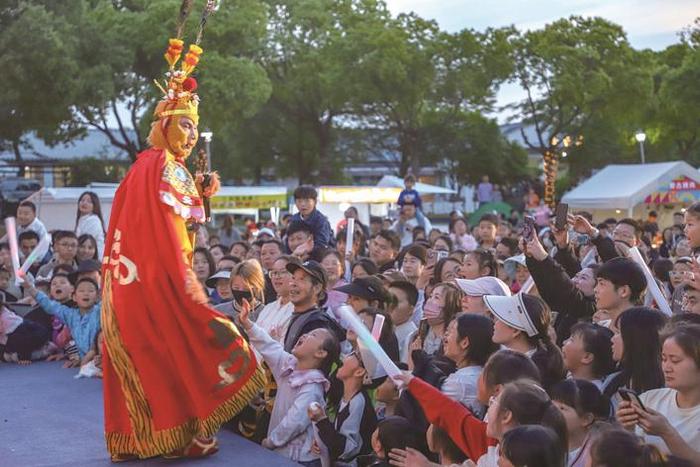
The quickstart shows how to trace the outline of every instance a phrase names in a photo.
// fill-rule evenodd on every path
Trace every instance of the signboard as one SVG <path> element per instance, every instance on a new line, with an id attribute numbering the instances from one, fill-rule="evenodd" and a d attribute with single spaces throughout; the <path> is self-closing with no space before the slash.
<path id="1" fill-rule="evenodd" d="M 210 203 L 212 211 L 222 211 L 234 209 L 258 209 L 283 208 L 287 208 L 287 198 L 286 194 L 264 194 L 262 195 L 238 195 L 216 196 L 211 199 Z"/>
<path id="2" fill-rule="evenodd" d="M 700 200 L 700 182 L 696 182 L 687 176 L 684 176 L 679 178 L 672 180 L 668 185 L 649 195 L 645 199 L 645 204 L 691 204 Z"/>

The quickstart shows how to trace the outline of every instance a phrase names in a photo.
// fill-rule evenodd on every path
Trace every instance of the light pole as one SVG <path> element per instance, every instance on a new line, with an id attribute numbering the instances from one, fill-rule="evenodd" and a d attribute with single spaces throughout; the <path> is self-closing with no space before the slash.
<path id="1" fill-rule="evenodd" d="M 207 157 L 207 170 L 211 171 L 211 155 L 210 144 L 213 137 L 213 133 L 209 130 L 204 130 L 200 135 L 204 140 L 205 141 L 205 145 Z"/>
<path id="2" fill-rule="evenodd" d="M 641 163 L 645 165 L 645 156 L 644 143 L 646 139 L 646 135 L 642 130 L 638 130 L 635 135 L 635 139 L 639 144 L 640 149 Z"/>

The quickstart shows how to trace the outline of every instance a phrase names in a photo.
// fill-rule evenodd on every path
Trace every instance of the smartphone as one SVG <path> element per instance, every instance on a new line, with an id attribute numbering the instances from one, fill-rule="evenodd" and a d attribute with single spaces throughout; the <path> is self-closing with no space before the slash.
<path id="1" fill-rule="evenodd" d="M 622 399 L 635 404 L 641 408 L 641 409 L 646 411 L 646 409 L 639 397 L 634 391 L 623 388 L 618 389 L 618 393 Z"/>
<path id="2" fill-rule="evenodd" d="M 589 244 L 590 242 L 590 238 L 588 235 L 584 234 L 580 234 L 579 236 L 578 234 L 577 241 L 579 246 L 584 246 Z"/>
<path id="3" fill-rule="evenodd" d="M 448 257 L 449 256 L 449 252 L 444 250 L 437 250 L 436 253 L 436 262 L 440 261 L 440 260 Z"/>
<path id="4" fill-rule="evenodd" d="M 531 241 L 534 237 L 536 230 L 536 223 L 534 217 L 527 215 L 525 215 L 523 219 L 523 224 L 522 235 L 526 242 Z"/>
<path id="5" fill-rule="evenodd" d="M 555 213 L 555 226 L 557 230 L 561 231 L 567 228 L 568 220 L 568 203 L 560 203 L 556 206 Z"/>
<path id="6" fill-rule="evenodd" d="M 427 252 L 426 262 L 426 266 L 430 266 L 434 265 L 437 261 L 437 253 L 435 249 L 429 248 Z"/>

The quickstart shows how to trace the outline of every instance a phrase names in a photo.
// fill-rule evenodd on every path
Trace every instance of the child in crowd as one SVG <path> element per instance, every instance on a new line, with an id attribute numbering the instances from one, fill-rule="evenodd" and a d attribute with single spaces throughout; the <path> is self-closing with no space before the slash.
<path id="1" fill-rule="evenodd" d="M 333 245 L 334 239 L 332 230 L 328 218 L 316 209 L 318 194 L 314 187 L 306 185 L 301 185 L 295 189 L 294 194 L 295 204 L 298 212 L 292 216 L 291 222 L 300 221 L 307 225 L 313 233 L 313 241 L 315 247 L 321 247 L 325 248 Z"/>
<path id="2" fill-rule="evenodd" d="M 309 417 L 318 429 L 320 439 L 329 451 L 330 460 L 335 463 L 341 463 L 345 465 L 356 465 L 356 458 L 361 455 L 368 455 L 371 451 L 371 437 L 377 425 L 377 419 L 371 399 L 365 389 L 365 385 L 371 383 L 370 376 L 365 368 L 359 352 L 353 352 L 344 358 L 342 365 L 336 373 L 336 378 L 343 384 L 343 396 L 338 406 L 333 408 L 336 415 L 332 423 L 328 418 L 325 412 L 320 406 L 309 409 Z"/>
<path id="3" fill-rule="evenodd" d="M 15 302 L 19 299 L 17 297 L 9 291 L 10 283 L 14 275 L 4 266 L 0 266 L 0 292 L 2 292 L 4 296 L 4 301 L 8 303 Z"/>
<path id="4" fill-rule="evenodd" d="M 593 323 L 577 323 L 571 329 L 571 336 L 563 343 L 562 352 L 564 363 L 570 377 L 586 380 L 591 382 L 602 390 L 605 378 L 614 371 L 615 365 L 613 358 L 611 340 L 614 333 L 607 328 Z"/>
<path id="5" fill-rule="evenodd" d="M 84 358 L 93 346 L 101 328 L 100 317 L 101 302 L 99 300 L 99 286 L 95 281 L 89 278 L 81 278 L 76 284 L 73 296 L 76 306 L 70 307 L 51 299 L 44 293 L 37 290 L 30 278 L 26 282 L 28 292 L 46 312 L 59 318 L 67 325 L 76 344 L 80 359 Z"/>
<path id="6" fill-rule="evenodd" d="M 394 416 L 385 419 L 378 423 L 378 425 L 372 436 L 372 444 L 373 454 L 359 460 L 358 463 L 361 467 L 365 466 L 378 467 L 389 467 L 391 459 L 391 465 L 395 465 L 392 458 L 390 459 L 391 454 L 397 450 L 406 450 L 413 449 L 426 454 L 428 451 L 425 440 L 425 436 L 412 424 L 406 418 Z"/>
<path id="7" fill-rule="evenodd" d="M 558 436 L 551 428 L 535 425 L 521 425 L 505 433 L 501 444 L 500 456 L 498 462 L 498 466 L 526 467 L 530 466 L 547 467 L 565 467 L 566 452 L 563 448 Z"/>
<path id="8" fill-rule="evenodd" d="M 422 210 L 422 201 L 418 191 L 414 189 L 416 183 L 416 179 L 414 175 L 409 174 L 404 177 L 404 189 L 400 193 L 397 203 L 401 208 L 406 204 L 414 204 L 417 210 Z"/>
<path id="9" fill-rule="evenodd" d="M 300 336 L 293 348 L 291 354 L 284 351 L 283 346 L 250 320 L 251 305 L 244 299 L 239 316 L 240 322 L 247 333 L 251 343 L 267 363 L 277 383 L 277 393 L 270 421 L 267 437 L 262 441 L 261 445 L 305 466 L 319 466 L 319 454 L 311 450 L 314 440 L 314 430 L 307 411 L 313 401 L 324 407 L 324 394 L 329 388 L 330 384 L 327 378 L 333 363 L 337 361 L 339 353 L 339 344 L 334 334 L 325 328 L 319 328 Z"/>
<path id="10" fill-rule="evenodd" d="M 39 220 L 36 214 L 36 205 L 30 201 L 22 201 L 17 208 L 17 234 L 18 236 L 24 232 L 31 231 L 35 232 L 40 238 L 44 238 L 47 234 L 47 230 L 41 220 Z"/>
<path id="11" fill-rule="evenodd" d="M 15 361 L 21 365 L 29 365 L 34 360 L 45 358 L 48 354 L 47 343 L 49 339 L 49 333 L 47 329 L 40 325 L 29 320 L 24 319 L 12 311 L 0 302 L 0 360 L 11 361 Z"/>
<path id="12" fill-rule="evenodd" d="M 600 425 L 608 421 L 610 417 L 611 407 L 610 402 L 592 382 L 580 379 L 569 379 L 556 384 L 550 391 L 550 395 L 554 403 L 561 412 L 566 422 L 568 433 L 568 467 L 585 467 L 590 456 L 590 446 L 592 442 L 593 435 Z"/>

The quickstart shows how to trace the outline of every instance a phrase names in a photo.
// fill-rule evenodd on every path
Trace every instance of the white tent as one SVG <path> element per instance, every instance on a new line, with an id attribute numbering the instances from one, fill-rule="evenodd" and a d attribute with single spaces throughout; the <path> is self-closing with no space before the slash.
<path id="1" fill-rule="evenodd" d="M 421 194 L 453 194 L 457 191 L 448 188 L 424 183 L 417 182 L 414 188 L 417 191 Z M 402 178 L 390 175 L 384 175 L 377 185 L 379 187 L 394 187 L 404 189 L 404 182 Z"/>
<path id="2" fill-rule="evenodd" d="M 629 217 L 646 217 L 644 213 L 646 209 L 658 209 L 650 204 L 644 204 L 647 198 L 667 186 L 675 179 L 686 177 L 695 181 L 700 181 L 700 177 L 697 170 L 683 161 L 672 162 L 607 166 L 566 194 L 562 198 L 562 202 L 567 203 L 573 209 L 586 210 L 594 214 L 597 222 L 606 217 L 618 217 L 622 214 Z M 680 208 L 683 206 L 674 206 L 671 210 Z"/>
<path id="3" fill-rule="evenodd" d="M 78 199 L 83 192 L 88 190 L 96 193 L 100 199 L 104 221 L 107 226 L 117 185 L 113 184 L 94 184 L 87 187 L 44 188 L 27 198 L 37 204 L 37 214 L 49 230 L 73 230 L 75 225 Z M 279 209 L 287 206 L 287 188 L 275 186 L 222 186 L 219 192 L 211 201 L 212 213 L 238 213 L 256 216 L 259 209 Z"/>

